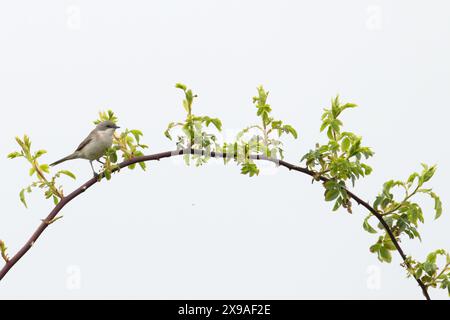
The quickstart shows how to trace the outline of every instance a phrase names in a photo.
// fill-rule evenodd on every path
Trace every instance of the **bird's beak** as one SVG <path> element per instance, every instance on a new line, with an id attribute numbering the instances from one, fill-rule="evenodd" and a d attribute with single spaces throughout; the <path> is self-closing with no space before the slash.
<path id="1" fill-rule="evenodd" d="M 119 129 L 121 127 L 116 125 L 115 128 L 115 129 Z"/>

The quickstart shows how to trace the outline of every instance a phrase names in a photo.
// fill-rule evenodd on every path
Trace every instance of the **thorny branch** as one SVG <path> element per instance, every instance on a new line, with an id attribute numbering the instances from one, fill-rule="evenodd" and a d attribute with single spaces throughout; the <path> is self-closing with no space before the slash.
<path id="1" fill-rule="evenodd" d="M 97 178 L 92 178 L 68 195 L 64 197 L 60 201 L 43 221 L 22 248 L 12 257 L 6 260 L 6 263 L 0 271 L 0 282 L 9 271 L 32 247 L 45 230 L 57 217 L 60 212 L 67 204 L 80 195 L 99 181 Z M 112 171 L 114 172 L 134 164 L 163 159 L 186 154 L 193 154 L 215 158 L 233 158 L 235 155 L 211 151 L 191 149 L 183 149 L 141 156 L 126 160 L 117 165 Z M 368 203 L 350 191 L 346 190 L 350 198 L 357 202 L 373 214 L 383 226 L 404 262 L 407 267 L 411 268 L 408 259 L 392 231 L 383 218 L 383 216 Z M 285 161 L 272 158 L 262 155 L 250 155 L 249 157 L 254 160 L 267 161 L 272 162 L 279 166 L 308 175 L 323 182 L 327 182 L 328 179 L 307 168 L 298 166 Z M 415 279 L 422 290 L 423 294 L 428 301 L 430 299 L 427 288 L 421 280 L 414 275 Z"/>

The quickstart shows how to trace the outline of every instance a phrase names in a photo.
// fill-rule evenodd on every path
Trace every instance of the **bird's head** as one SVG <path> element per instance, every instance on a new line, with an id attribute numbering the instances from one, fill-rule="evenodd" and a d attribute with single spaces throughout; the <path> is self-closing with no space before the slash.
<path id="1" fill-rule="evenodd" d="M 116 129 L 121 128 L 114 123 L 114 122 L 108 120 L 99 123 L 96 128 L 99 131 L 101 131 L 110 132 L 112 135 Z"/>

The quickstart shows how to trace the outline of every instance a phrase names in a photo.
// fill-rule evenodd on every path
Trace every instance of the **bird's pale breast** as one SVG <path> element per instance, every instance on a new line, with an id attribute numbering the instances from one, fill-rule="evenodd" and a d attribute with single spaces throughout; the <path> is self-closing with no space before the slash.
<path id="1" fill-rule="evenodd" d="M 107 131 L 96 132 L 95 137 L 92 141 L 85 146 L 82 151 L 82 156 L 89 160 L 94 160 L 98 159 L 104 155 L 107 149 L 111 147 L 113 139 L 112 138 L 112 133 L 108 132 L 110 130 L 105 130 Z"/>

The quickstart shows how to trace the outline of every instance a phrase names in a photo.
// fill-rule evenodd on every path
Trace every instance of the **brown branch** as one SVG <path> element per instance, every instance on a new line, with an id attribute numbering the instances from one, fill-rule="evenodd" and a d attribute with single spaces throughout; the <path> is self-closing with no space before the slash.
<path id="1" fill-rule="evenodd" d="M 71 201 L 83 193 L 89 188 L 98 182 L 98 178 L 92 178 L 85 183 L 80 187 L 68 195 L 61 199 L 61 200 L 44 220 L 22 248 L 11 258 L 8 261 L 0 271 L 0 282 L 8 272 L 31 248 L 44 231 L 56 217 L 61 210 Z M 233 159 L 235 155 L 217 152 L 207 152 L 203 150 L 187 149 L 183 150 L 177 150 L 137 157 L 120 163 L 113 171 L 114 172 L 136 163 L 159 160 L 188 153 L 197 155 L 208 156 L 212 158 L 228 158 Z M 364 207 L 377 218 L 384 228 L 392 241 L 408 269 L 412 268 L 406 256 L 394 234 L 381 215 L 369 204 L 350 191 L 346 190 L 349 197 Z M 291 164 L 285 161 L 267 157 L 262 155 L 250 155 L 250 159 L 273 162 L 278 166 L 282 166 L 288 169 L 303 173 L 321 181 L 325 182 L 330 179 L 322 176 L 317 177 L 317 173 L 306 168 Z M 420 279 L 413 274 L 415 279 L 421 288 L 426 299 L 430 300 L 427 288 Z"/>

